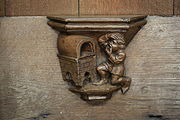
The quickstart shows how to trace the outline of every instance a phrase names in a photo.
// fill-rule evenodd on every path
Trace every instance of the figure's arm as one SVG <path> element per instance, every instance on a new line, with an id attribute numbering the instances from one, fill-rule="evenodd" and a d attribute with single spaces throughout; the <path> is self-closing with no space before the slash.
<path id="1" fill-rule="evenodd" d="M 108 43 L 107 42 L 109 38 L 107 38 L 107 34 L 102 36 L 98 39 L 98 41 L 99 45 L 104 49 L 107 47 Z"/>
<path id="2" fill-rule="evenodd" d="M 123 52 L 121 52 L 117 54 L 110 54 L 109 59 L 109 60 L 115 64 L 119 64 L 125 60 L 126 54 Z"/>
<path id="3" fill-rule="evenodd" d="M 112 63 L 117 64 L 118 64 L 124 61 L 126 56 L 125 52 L 124 51 L 120 51 L 117 53 L 116 54 L 112 52 L 112 47 L 111 46 L 107 46 L 105 50 L 109 57 L 109 59 Z"/>
<path id="4" fill-rule="evenodd" d="M 105 52 L 110 56 L 112 53 L 112 47 L 109 45 L 107 45 L 105 49 Z"/>

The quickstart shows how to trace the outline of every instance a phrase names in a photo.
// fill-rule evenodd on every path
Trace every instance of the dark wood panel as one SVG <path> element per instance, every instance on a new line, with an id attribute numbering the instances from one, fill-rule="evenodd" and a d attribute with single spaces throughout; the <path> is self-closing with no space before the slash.
<path id="1" fill-rule="evenodd" d="M 80 11 L 81 15 L 108 15 L 127 14 L 141 14 L 158 15 L 172 15 L 173 13 L 173 0 L 80 0 Z"/>
<path id="2" fill-rule="evenodd" d="M 4 12 L 5 8 L 5 0 L 0 0 L 0 16 L 4 16 L 5 14 L 5 10 Z"/>
<path id="3" fill-rule="evenodd" d="M 174 14 L 176 15 L 180 15 L 180 0 L 174 0 Z"/>
<path id="4" fill-rule="evenodd" d="M 45 16 L 49 15 L 53 16 L 52 15 L 56 16 L 61 15 L 77 15 L 78 13 L 78 0 L 7 0 L 6 3 L 7 11 L 6 9 L 7 15 L 8 16 L 13 16 L 30 15 L 45 15 Z"/>

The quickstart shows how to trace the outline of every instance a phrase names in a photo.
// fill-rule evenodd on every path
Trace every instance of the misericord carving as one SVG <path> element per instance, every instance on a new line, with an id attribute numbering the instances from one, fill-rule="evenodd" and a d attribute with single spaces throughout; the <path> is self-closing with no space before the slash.
<path id="1" fill-rule="evenodd" d="M 92 17 L 86 18 L 82 17 L 71 17 L 67 18 L 55 17 L 48 17 L 51 21 L 48 22 L 49 25 L 60 32 L 58 39 L 58 47 L 59 53 L 58 53 L 62 74 L 64 80 L 71 84 L 69 90 L 76 93 L 80 94 L 82 99 L 88 101 L 103 101 L 111 98 L 113 92 L 119 90 L 124 94 L 129 90 L 131 83 L 131 78 L 126 76 L 125 75 L 125 67 L 124 62 L 126 58 L 125 48 L 132 39 L 135 34 L 140 30 L 142 26 L 146 24 L 145 16 L 128 16 L 124 17 L 108 17 L 110 18 L 102 17 L 96 18 Z"/>
<path id="2" fill-rule="evenodd" d="M 95 51 L 96 45 L 94 39 L 90 37 L 79 35 L 77 35 L 61 36 L 58 41 L 59 54 L 59 58 L 63 77 L 65 81 L 69 82 L 72 85 L 70 89 L 72 92 L 81 93 L 82 97 L 82 99 L 87 100 L 102 100 L 110 98 L 113 92 L 119 89 L 121 89 L 122 93 L 124 94 L 128 91 L 130 86 L 131 80 L 129 77 L 124 76 L 125 67 L 124 66 L 124 62 L 126 57 L 125 50 L 126 46 L 125 45 L 124 35 L 120 33 L 107 33 L 107 34 L 100 36 L 97 40 L 99 44 L 97 46 L 104 50 L 107 56 L 107 60 L 99 65 L 97 67 L 96 62 L 96 49 Z M 100 80 L 98 80 L 98 79 L 98 74 L 100 78 Z M 65 46 L 68 46 L 71 45 L 71 48 Z"/>

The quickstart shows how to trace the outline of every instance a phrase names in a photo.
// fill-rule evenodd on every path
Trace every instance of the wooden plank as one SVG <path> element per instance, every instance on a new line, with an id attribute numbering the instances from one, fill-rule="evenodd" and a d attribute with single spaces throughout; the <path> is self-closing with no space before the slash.
<path id="1" fill-rule="evenodd" d="M 180 110 L 180 50 L 180 30 L 179 32 L 180 24 L 179 25 L 180 17 L 148 17 L 148 22 L 134 38 L 126 49 L 127 58 L 125 62 L 126 70 L 126 75 L 132 78 L 132 82 L 130 90 L 123 96 L 120 91 L 114 93 L 112 99 L 103 104 L 93 105 L 87 103 L 81 100 L 78 95 L 68 91 L 68 83 L 63 80 L 61 75 L 61 71 L 57 54 L 57 34 L 54 30 L 47 26 L 45 17 L 5 17 L 0 20 L 1 25 L 0 30 L 0 111 L 0 120 L 43 120 L 43 116 L 48 116 L 44 120 L 179 120 Z"/>
<path id="2" fill-rule="evenodd" d="M 110 15 L 129 14 L 141 14 L 158 15 L 172 15 L 173 13 L 173 0 L 80 0 L 80 14 L 83 15 Z"/>
<path id="3" fill-rule="evenodd" d="M 176 15 L 180 15 L 180 0 L 174 0 L 174 14 Z"/>
<path id="4" fill-rule="evenodd" d="M 7 0 L 6 3 L 7 11 L 6 9 L 7 15 L 8 16 L 22 16 L 27 15 L 25 16 L 32 15 L 38 15 L 42 16 L 43 15 L 47 16 L 49 15 L 53 16 L 66 15 L 77 15 L 78 13 L 78 0 Z"/>
<path id="5" fill-rule="evenodd" d="M 0 16 L 5 16 L 5 0 L 0 0 Z"/>

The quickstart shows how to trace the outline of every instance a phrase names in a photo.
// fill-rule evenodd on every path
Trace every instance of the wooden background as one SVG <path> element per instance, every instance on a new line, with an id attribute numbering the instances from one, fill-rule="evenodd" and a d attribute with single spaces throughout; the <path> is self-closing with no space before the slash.
<path id="1" fill-rule="evenodd" d="M 68 90 L 68 84 L 62 79 L 60 66 L 57 54 L 57 40 L 58 34 L 51 28 L 47 24 L 47 18 L 43 16 L 38 16 L 36 17 L 1 17 L 0 20 L 1 25 L 0 28 L 0 120 L 180 120 L 180 39 L 180 17 L 168 17 L 150 16 L 147 18 L 148 22 L 136 35 L 126 49 L 127 58 L 125 62 L 126 70 L 126 75 L 132 78 L 132 82 L 130 90 L 123 96 L 120 91 L 114 93 L 112 99 L 103 104 L 97 105 L 91 105 L 80 99 L 80 97 Z M 44 115 L 48 118 L 43 118 Z"/>
<path id="2" fill-rule="evenodd" d="M 159 15 L 165 15 L 169 16 L 174 15 L 179 15 L 180 13 L 180 0 L 0 0 L 0 15 L 3 16 L 46 16 L 50 15 L 55 16 L 69 15 L 73 16 L 88 15 L 110 15 L 129 14 L 138 14 Z"/>
<path id="3" fill-rule="evenodd" d="M 102 15 L 137 14 L 161 15 L 165 16 L 180 15 L 180 0 L 0 0 L 0 16 L 37 16 L 35 17 L 1 17 L 0 20 L 0 120 L 180 120 L 180 61 L 180 17 L 168 17 L 150 16 L 147 18 L 148 22 L 138 33 L 126 49 L 127 56 L 126 63 L 126 74 L 131 77 L 133 81 L 130 90 L 126 95 L 122 95 L 119 91 L 113 95 L 112 99 L 101 105 L 94 105 L 88 104 L 80 99 L 77 95 L 68 90 L 68 84 L 62 80 L 61 71 L 57 55 L 57 33 L 47 25 L 47 18 L 43 16 L 51 15 L 56 16 L 68 15 L 69 16 Z"/>

